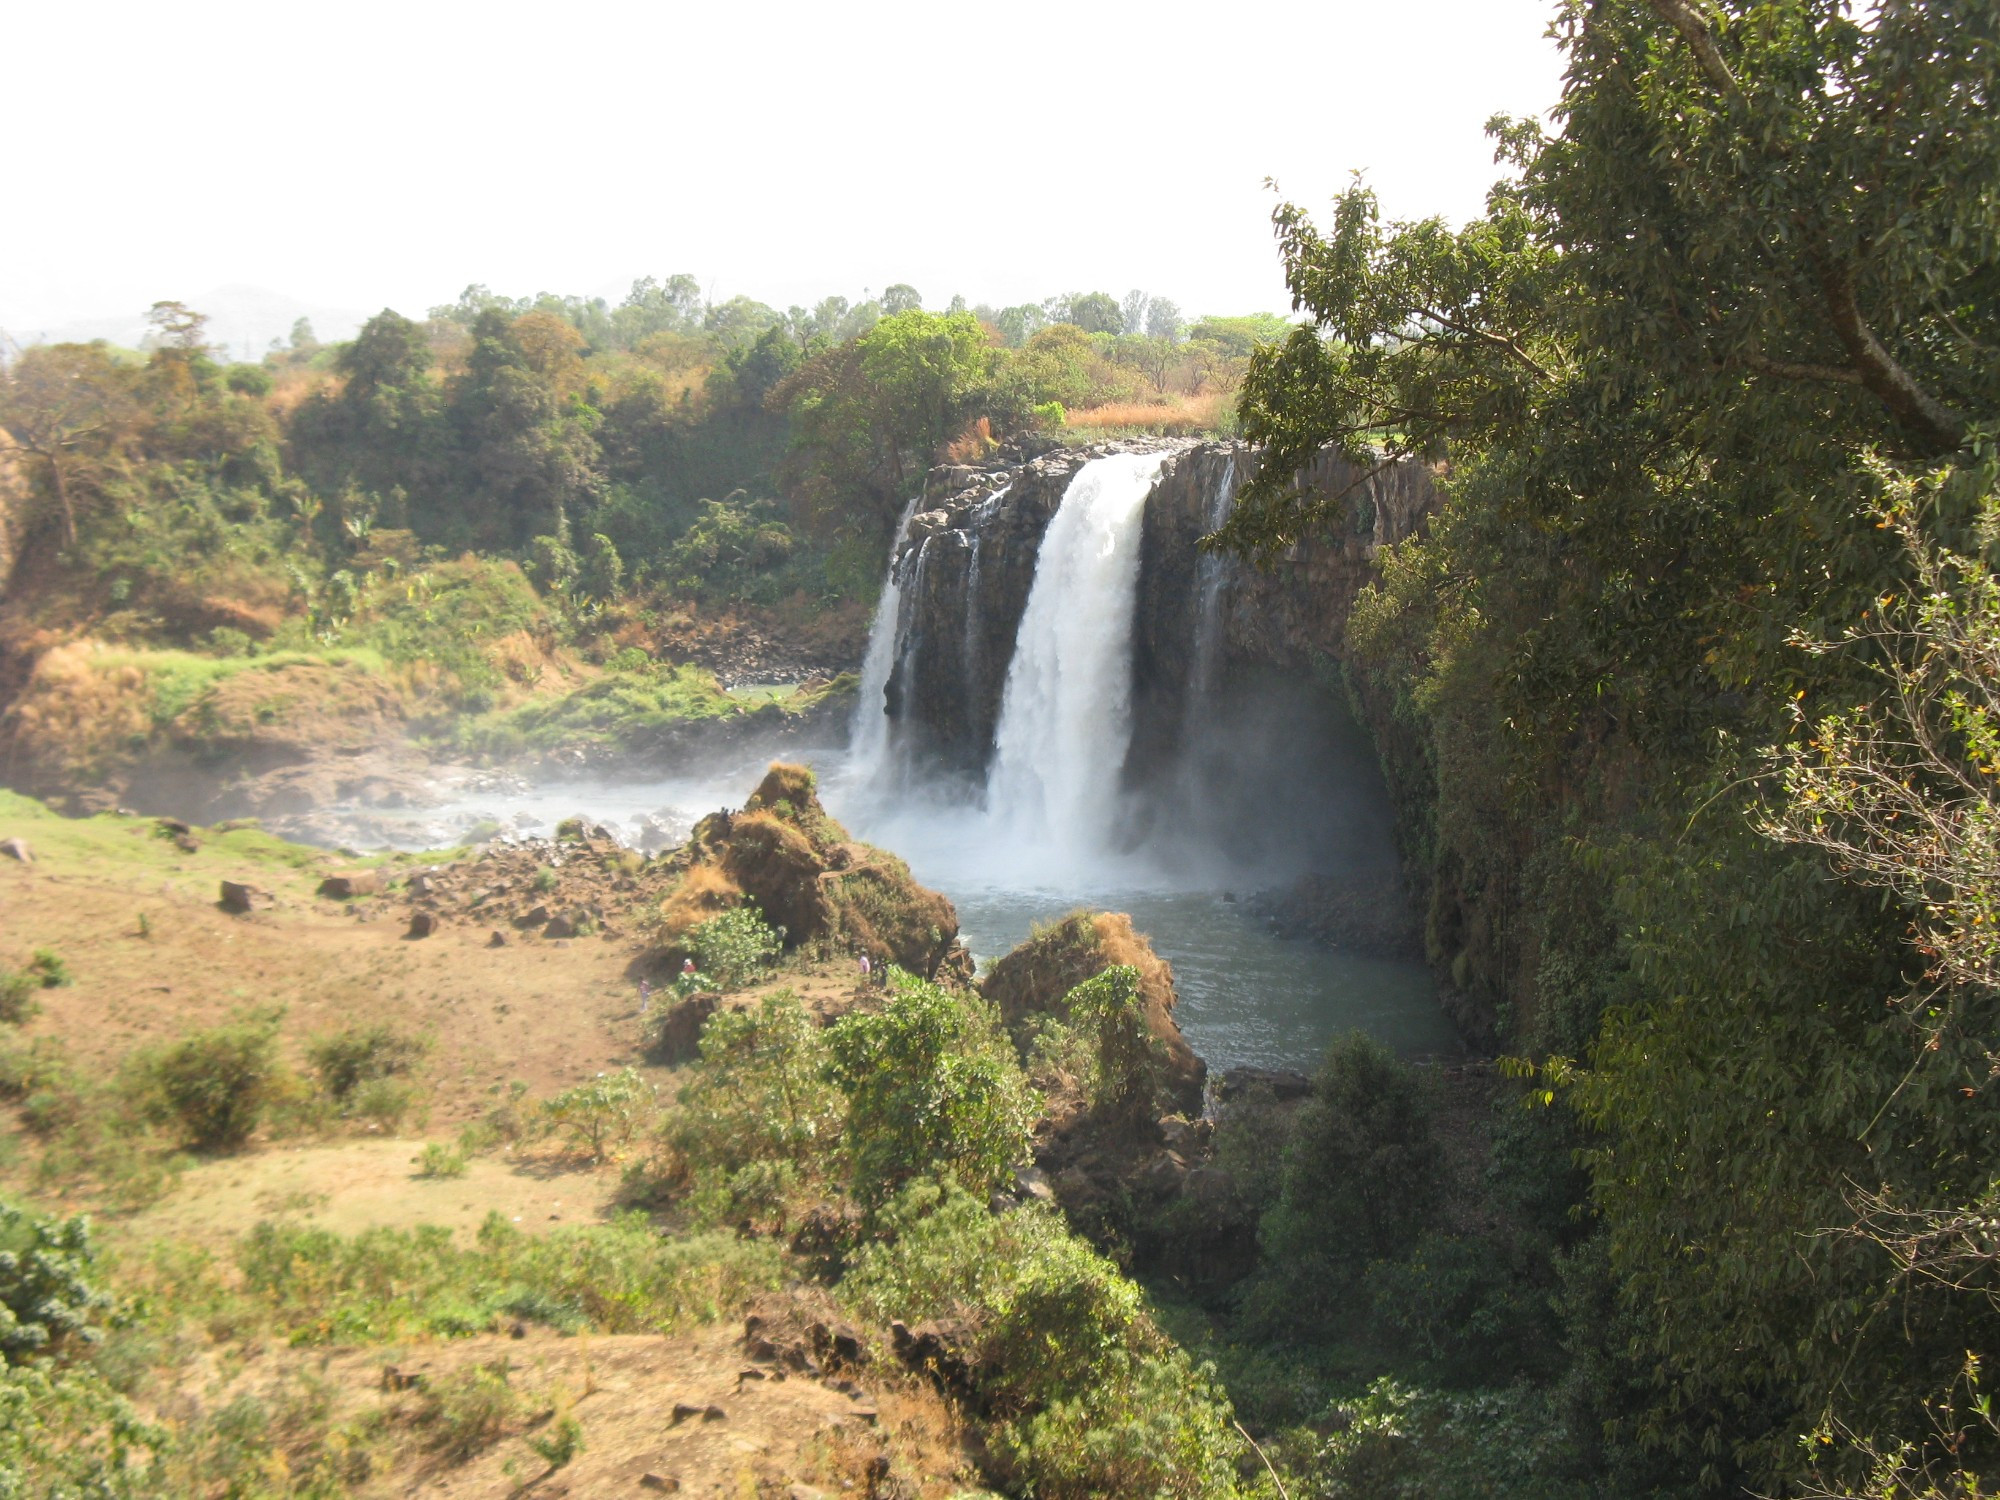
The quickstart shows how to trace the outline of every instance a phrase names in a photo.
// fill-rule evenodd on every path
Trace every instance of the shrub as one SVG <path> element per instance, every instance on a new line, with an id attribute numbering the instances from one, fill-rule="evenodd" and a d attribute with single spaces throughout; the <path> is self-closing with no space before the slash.
<path id="1" fill-rule="evenodd" d="M 996 1215 L 955 1184 L 914 1183 L 880 1214 L 880 1234 L 858 1251 L 840 1292 L 880 1320 L 949 1317 L 968 1325 L 976 1407 L 995 1422 L 988 1438 L 990 1476 L 1014 1492 L 1053 1496 L 1217 1496 L 1234 1494 L 1232 1464 L 1239 1450 L 1228 1405 L 1206 1367 L 1197 1369 L 1163 1336 L 1147 1312 L 1139 1289 L 1046 1210 L 1029 1206 Z"/>
<path id="2" fill-rule="evenodd" d="M 546 1114 L 567 1136 L 572 1149 L 583 1151 L 596 1160 L 608 1159 L 628 1146 L 647 1115 L 657 1106 L 656 1090 L 629 1066 L 615 1074 L 603 1074 L 552 1097 L 542 1106 Z"/>
<path id="3" fill-rule="evenodd" d="M 726 992 L 754 981 L 775 963 L 782 952 L 782 938 L 764 919 L 754 906 L 747 905 L 730 908 L 693 929 L 687 940 L 700 974 L 701 986 Z"/>
<path id="4" fill-rule="evenodd" d="M 1280 1200 L 1265 1220 L 1265 1240 L 1279 1257 L 1308 1256 L 1353 1264 L 1399 1254 L 1427 1226 L 1438 1200 L 1441 1157 L 1414 1071 L 1366 1034 L 1355 1032 L 1333 1043 L 1315 1080 L 1312 1096 L 1299 1110 L 1285 1164 Z"/>
<path id="5" fill-rule="evenodd" d="M 1035 1103 L 995 1013 L 976 995 L 954 996 L 934 984 L 891 969 L 889 998 L 880 1013 L 851 1013 L 828 1031 L 833 1077 L 849 1100 L 847 1135 L 855 1194 L 867 1207 L 879 1206 L 915 1177 L 940 1174 L 982 1194 L 1026 1156 Z"/>
<path id="6" fill-rule="evenodd" d="M 428 1039 L 405 1035 L 386 1025 L 352 1026 L 338 1033 L 316 1039 L 306 1047 L 306 1056 L 326 1093 L 339 1104 L 348 1106 L 361 1086 L 374 1081 L 413 1072 L 430 1049 Z"/>
<path id="7" fill-rule="evenodd" d="M 22 1025 L 40 1013 L 42 1008 L 37 993 L 42 986 L 36 976 L 26 971 L 0 972 L 0 1024 Z"/>
<path id="8" fill-rule="evenodd" d="M 408 1078 L 382 1077 L 364 1082 L 352 1095 L 348 1111 L 353 1117 L 370 1122 L 385 1132 L 393 1133 L 414 1116 L 421 1120 L 427 1113 L 416 1085 Z"/>
<path id="9" fill-rule="evenodd" d="M 529 1319 L 568 1331 L 672 1333 L 692 1323 L 734 1314 L 750 1296 L 782 1286 L 789 1270 L 780 1247 L 719 1232 L 665 1240 L 643 1215 L 633 1214 L 610 1225 L 559 1227 L 545 1234 L 528 1235 L 493 1213 L 481 1228 L 474 1246 L 461 1246 L 448 1228 L 368 1229 L 351 1238 L 296 1224 L 261 1222 L 240 1242 L 237 1255 L 245 1290 L 295 1343 L 368 1343 L 423 1336 L 459 1337 L 489 1331 L 498 1320 Z"/>
<path id="10" fill-rule="evenodd" d="M 447 1461 L 462 1462 L 489 1448 L 503 1436 L 508 1425 L 522 1415 L 522 1396 L 511 1386 L 511 1364 L 505 1358 L 446 1374 L 427 1383 L 416 1420 L 427 1429 L 428 1444 Z"/>
<path id="11" fill-rule="evenodd" d="M 1150 1031 L 1140 996 L 1138 971 L 1130 965 L 1113 965 L 1070 990 L 1063 1002 L 1064 1010 L 1092 1037 L 1094 1054 L 1089 1083 L 1089 1097 L 1092 1107 L 1110 1120 L 1128 1123 L 1153 1119 L 1159 1090 L 1158 1069 Z"/>
<path id="12" fill-rule="evenodd" d="M 10 1365 L 62 1354 L 102 1337 L 98 1322 L 113 1306 L 113 1298 L 93 1284 L 94 1258 L 88 1221 L 81 1216 L 63 1219 L 35 1215 L 0 1202 L 0 1360 Z"/>
<path id="13" fill-rule="evenodd" d="M 748 1216 L 783 1228 L 791 1204 L 801 1187 L 833 1177 L 847 1102 L 828 1080 L 826 1035 L 791 990 L 777 990 L 753 1010 L 719 1010 L 702 1029 L 702 1055 L 664 1131 L 676 1176 L 694 1179 L 705 1217 L 738 1220 Z"/>
<path id="14" fill-rule="evenodd" d="M 165 1434 L 143 1422 L 130 1404 L 88 1367 L 0 1366 L 0 1495 L 66 1500 L 72 1496 L 89 1496 L 96 1500 L 147 1500 L 162 1493 L 157 1457 L 166 1444 Z"/>
<path id="15" fill-rule="evenodd" d="M 279 1011 L 248 1014 L 224 1026 L 191 1034 L 153 1058 L 151 1066 L 152 1078 L 165 1108 L 179 1124 L 188 1143 L 204 1150 L 228 1150 L 241 1146 L 258 1127 L 279 1072 L 275 1043 Z"/>
<path id="16" fill-rule="evenodd" d="M 413 1161 L 418 1169 L 417 1175 L 426 1178 L 462 1178 L 468 1170 L 468 1161 L 464 1151 L 436 1142 L 427 1144 Z"/>
<path id="17" fill-rule="evenodd" d="M 73 982 L 66 963 L 59 955 L 46 948 L 37 948 L 26 970 L 35 977 L 42 988 L 53 988 L 67 986 Z"/>

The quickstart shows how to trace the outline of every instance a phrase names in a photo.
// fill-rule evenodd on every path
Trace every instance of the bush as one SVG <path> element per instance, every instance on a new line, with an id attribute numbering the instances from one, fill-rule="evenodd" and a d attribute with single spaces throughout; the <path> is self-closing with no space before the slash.
<path id="1" fill-rule="evenodd" d="M 427 1113 L 416 1085 L 408 1078 L 382 1077 L 369 1080 L 356 1089 L 349 1103 L 348 1113 L 355 1118 L 369 1122 L 385 1132 L 394 1134 L 413 1115 L 420 1121 Z"/>
<path id="2" fill-rule="evenodd" d="M 1068 991 L 1062 1009 L 1092 1038 L 1094 1054 L 1088 1089 L 1090 1105 L 1109 1121 L 1131 1124 L 1154 1118 L 1159 1101 L 1159 1068 L 1139 991 L 1139 972 L 1130 965 L 1113 965 Z"/>
<path id="3" fill-rule="evenodd" d="M 679 1175 L 693 1180 L 709 1214 L 734 1220 L 749 1216 L 780 1227 L 789 1220 L 788 1205 L 801 1186 L 830 1179 L 835 1173 L 846 1101 L 826 1076 L 829 1057 L 825 1034 L 792 991 L 768 994 L 755 1011 L 720 1011 L 709 1019 L 700 1037 L 700 1058 L 664 1131 Z"/>
<path id="4" fill-rule="evenodd" d="M 647 1116 L 657 1107 L 656 1090 L 629 1066 L 615 1074 L 603 1074 L 552 1097 L 542 1106 L 547 1116 L 567 1135 L 570 1146 L 597 1160 L 607 1160 L 628 1146 Z"/>
<path id="5" fill-rule="evenodd" d="M 367 1083 L 413 1072 L 430 1049 L 428 1039 L 405 1035 L 384 1024 L 350 1027 L 338 1033 L 316 1039 L 306 1047 L 307 1058 L 325 1092 L 338 1104 L 350 1106 L 358 1089 Z"/>
<path id="6" fill-rule="evenodd" d="M 469 1168 L 464 1151 L 436 1142 L 427 1143 L 412 1163 L 418 1167 L 417 1175 L 426 1178 L 459 1178 L 464 1176 Z"/>
<path id="7" fill-rule="evenodd" d="M 36 976 L 26 971 L 0 972 L 0 1024 L 22 1025 L 42 1012 L 38 995 L 41 985 Z"/>
<path id="8" fill-rule="evenodd" d="M 241 1146 L 258 1127 L 280 1072 L 275 1047 L 279 1011 L 251 1013 L 225 1026 L 191 1034 L 151 1060 L 152 1079 L 166 1110 L 178 1122 L 189 1145 L 208 1150 L 230 1150 Z"/>
<path id="9" fill-rule="evenodd" d="M 700 975 L 701 987 L 727 992 L 755 981 L 776 962 L 782 952 L 782 938 L 763 918 L 755 906 L 745 905 L 728 910 L 694 928 L 687 939 Z"/>
<path id="10" fill-rule="evenodd" d="M 165 1445 L 165 1435 L 142 1421 L 133 1407 L 87 1367 L 55 1368 L 44 1365 L 0 1366 L 0 1495 L 49 1500 L 88 1496 L 96 1500 L 148 1500 L 162 1493 L 157 1456 Z"/>
<path id="11" fill-rule="evenodd" d="M 113 1307 L 113 1298 L 93 1284 L 94 1258 L 88 1221 L 81 1217 L 59 1219 L 35 1215 L 0 1202 L 0 1360 L 11 1365 L 66 1354 L 101 1337 L 98 1320 Z"/>
<path id="12" fill-rule="evenodd" d="M 1423 1500 L 1442 1495 L 1490 1495 L 1512 1500 L 1561 1500 L 1593 1489 L 1581 1482 L 1577 1448 L 1544 1392 L 1528 1387 L 1450 1395 L 1410 1387 L 1383 1376 L 1358 1400 L 1336 1402 L 1320 1427 L 1332 1433 L 1311 1461 L 1313 1492 L 1330 1500 Z"/>
<path id="13" fill-rule="evenodd" d="M 1265 1221 L 1265 1241 L 1279 1258 L 1313 1257 L 1350 1265 L 1400 1254 L 1428 1224 L 1438 1201 L 1441 1158 L 1415 1073 L 1380 1043 L 1355 1031 L 1332 1045 L 1316 1078 L 1311 1098 L 1300 1108 L 1286 1157 L 1280 1199 Z"/>
<path id="14" fill-rule="evenodd" d="M 443 1375 L 425 1385 L 417 1421 L 427 1429 L 428 1445 L 449 1462 L 464 1462 L 498 1442 L 509 1425 L 521 1416 L 524 1401 L 511 1384 L 511 1364 L 504 1358 Z"/>
<path id="15" fill-rule="evenodd" d="M 459 1337 L 489 1331 L 502 1321 L 532 1320 L 567 1331 L 672 1333 L 693 1323 L 735 1314 L 749 1297 L 784 1285 L 789 1270 L 781 1248 L 721 1232 L 665 1239 L 643 1215 L 633 1214 L 612 1224 L 556 1228 L 545 1234 L 528 1235 L 493 1213 L 471 1247 L 462 1247 L 448 1228 L 368 1229 L 350 1239 L 322 1229 L 265 1221 L 241 1241 L 237 1255 L 245 1289 L 294 1343 L 370 1343 L 422 1336 Z"/>
<path id="16" fill-rule="evenodd" d="M 871 1208 L 886 1201 L 911 1179 L 929 1174 L 947 1177 L 983 1194 L 1028 1153 L 1028 1127 L 1037 1109 L 995 1012 L 978 995 L 954 996 L 934 984 L 891 969 L 889 998 L 880 1013 L 851 1013 L 828 1030 L 834 1079 L 848 1098 L 847 1139 L 856 1197 Z"/>
<path id="17" fill-rule="evenodd" d="M 994 1422 L 988 1442 L 990 1476 L 1013 1492 L 1047 1496 L 1218 1496 L 1234 1494 L 1233 1462 L 1239 1450 L 1228 1405 L 1207 1368 L 1197 1369 L 1163 1336 L 1148 1314 L 1139 1288 L 1044 1209 L 1029 1206 L 997 1215 L 956 1185 L 913 1184 L 880 1214 L 880 1234 L 859 1251 L 840 1292 L 879 1319 L 950 1318 L 969 1327 L 974 1406 Z"/>
<path id="18" fill-rule="evenodd" d="M 67 986 L 73 982 L 65 961 L 53 951 L 45 948 L 37 948 L 27 968 L 42 988 L 54 988 Z"/>

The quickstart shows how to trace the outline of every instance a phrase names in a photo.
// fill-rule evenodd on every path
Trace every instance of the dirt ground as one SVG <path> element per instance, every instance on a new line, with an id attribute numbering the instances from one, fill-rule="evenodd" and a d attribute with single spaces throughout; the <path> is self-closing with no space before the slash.
<path id="1" fill-rule="evenodd" d="M 358 1024 L 382 1023 L 429 1039 L 420 1118 L 405 1123 L 407 1139 L 265 1144 L 225 1162 L 193 1166 L 167 1202 L 150 1211 L 162 1233 L 203 1235 L 251 1225 L 280 1200 L 324 1199 L 319 1221 L 345 1228 L 423 1221 L 476 1224 L 490 1207 L 538 1223 L 602 1210 L 610 1187 L 583 1174 L 480 1157 L 464 1179 L 414 1179 L 409 1159 L 426 1139 L 449 1139 L 520 1081 L 538 1099 L 605 1071 L 637 1065 L 670 1089 L 670 1072 L 644 1066 L 638 984 L 646 934 L 628 912 L 592 935 L 558 939 L 502 921 L 449 920 L 429 938 L 408 937 L 410 900 L 398 893 L 342 903 L 316 894 L 321 879 L 356 863 L 247 831 L 190 831 L 185 849 L 170 829 L 148 818 L 62 819 L 25 800 L 0 792 L 0 837 L 27 840 L 31 864 L 0 855 L 0 969 L 24 965 L 39 948 L 61 956 L 73 982 L 40 992 L 43 1013 L 4 1039 L 59 1038 L 85 1073 L 110 1074 L 136 1049 L 222 1022 L 244 1007 L 282 1006 L 281 1045 L 295 1067 L 312 1039 Z M 842 963 L 785 975 L 760 989 L 790 986 L 818 1009 L 845 1009 L 856 980 Z M 270 893 L 273 905 L 241 916 L 223 910 L 217 899 L 222 880 L 244 881 Z M 384 871 L 402 874 L 434 863 L 412 858 Z M 490 946 L 497 926 L 506 945 Z"/>
<path id="2" fill-rule="evenodd" d="M 273 1349 L 257 1353 L 205 1399 L 214 1405 L 251 1392 L 282 1408 L 284 1391 L 311 1386 L 335 1422 L 377 1415 L 392 1429 L 409 1434 L 395 1460 L 352 1487 L 356 1496 L 480 1500 L 492 1497 L 782 1496 L 792 1500 L 849 1495 L 945 1496 L 963 1492 L 968 1467 L 950 1411 L 928 1386 L 870 1368 L 815 1377 L 747 1357 L 740 1323 L 730 1322 L 675 1336 L 483 1336 L 415 1346 L 331 1351 Z M 479 1367 L 500 1374 L 520 1398 L 520 1409 L 468 1457 L 441 1453 L 432 1392 Z M 584 1447 L 569 1463 L 554 1471 L 528 1444 L 561 1412 L 580 1423 Z"/>

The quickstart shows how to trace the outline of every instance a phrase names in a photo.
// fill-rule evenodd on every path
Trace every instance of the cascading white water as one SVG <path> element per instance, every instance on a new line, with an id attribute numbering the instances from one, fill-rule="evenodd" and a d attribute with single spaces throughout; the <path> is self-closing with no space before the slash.
<path id="1" fill-rule="evenodd" d="M 1077 472 L 1044 536 L 1005 686 L 987 792 L 987 815 L 993 831 L 1021 853 L 1053 858 L 1072 867 L 1106 851 L 1116 814 L 1119 779 L 1130 735 L 1130 657 L 1144 505 L 1168 454 L 1121 454 L 1093 460 Z"/>
<path id="2" fill-rule="evenodd" d="M 919 501 L 913 497 L 903 510 L 890 547 L 888 568 L 865 652 L 858 699 L 850 735 L 849 775 L 855 785 L 868 785 L 881 777 L 888 759 L 891 727 L 883 698 L 894 665 L 902 592 L 897 576 L 896 558 Z"/>
<path id="3" fill-rule="evenodd" d="M 1228 575 L 1228 563 L 1220 553 L 1201 553 L 1197 566 L 1199 608 L 1194 656 L 1194 670 L 1189 699 L 1191 707 L 1198 696 L 1214 690 L 1223 637 L 1222 598 Z M 1207 531 L 1213 533 L 1227 521 L 1236 495 L 1237 459 L 1231 452 L 1204 517 Z"/>

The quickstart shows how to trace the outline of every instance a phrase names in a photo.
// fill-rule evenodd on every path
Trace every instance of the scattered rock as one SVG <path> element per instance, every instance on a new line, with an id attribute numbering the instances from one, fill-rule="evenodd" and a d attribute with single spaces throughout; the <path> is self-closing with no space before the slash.
<path id="1" fill-rule="evenodd" d="M 24 864 L 32 864 L 34 860 L 31 850 L 26 841 L 18 837 L 11 837 L 0 841 L 0 853 Z"/>
<path id="2" fill-rule="evenodd" d="M 241 882 L 225 880 L 220 883 L 219 903 L 225 911 L 240 915 L 272 906 L 276 898 L 269 892 Z"/>
<path id="3" fill-rule="evenodd" d="M 382 889 L 382 879 L 378 870 L 362 870 L 325 877 L 319 887 L 319 894 L 337 900 L 344 900 L 375 895 Z"/>
<path id="4" fill-rule="evenodd" d="M 649 1471 L 641 1475 L 639 1483 L 642 1488 L 662 1492 L 672 1492 L 680 1490 L 680 1481 L 676 1478 Z"/>
<path id="5" fill-rule="evenodd" d="M 858 1331 L 845 1322 L 815 1322 L 808 1331 L 814 1350 L 827 1365 L 834 1368 L 859 1368 L 868 1362 L 867 1351 Z"/>
<path id="6" fill-rule="evenodd" d="M 181 820 L 166 818 L 156 819 L 156 825 L 161 833 L 176 838 L 190 835 L 191 829 L 189 824 Z"/>
<path id="7" fill-rule="evenodd" d="M 407 935 L 414 939 L 426 938 L 435 934 L 441 928 L 441 923 L 436 914 L 426 911 L 415 911 L 411 916 Z"/>
<path id="8" fill-rule="evenodd" d="M 490 932 L 487 944 L 488 948 L 500 948 L 507 946 L 507 939 L 504 933 L 498 930 L 494 930 Z"/>
<path id="9" fill-rule="evenodd" d="M 397 1392 L 414 1389 L 421 1389 L 425 1384 L 425 1377 L 420 1373 L 412 1371 L 405 1371 L 394 1365 L 384 1365 L 380 1385 L 385 1392 Z"/>

